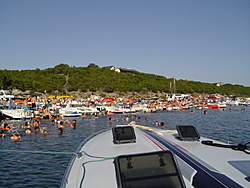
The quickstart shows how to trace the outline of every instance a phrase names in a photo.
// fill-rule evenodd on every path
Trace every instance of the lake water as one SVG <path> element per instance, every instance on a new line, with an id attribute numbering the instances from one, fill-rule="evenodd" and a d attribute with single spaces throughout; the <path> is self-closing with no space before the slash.
<path id="1" fill-rule="evenodd" d="M 33 187 L 37 188 L 42 187 L 56 188 L 60 187 L 61 180 L 65 170 L 73 154 L 49 154 L 8 152 L 4 150 L 26 151 L 61 152 L 74 152 L 82 141 L 90 135 L 96 132 L 118 124 L 127 124 L 124 115 L 109 115 L 111 116 L 95 118 L 94 116 L 89 116 L 85 118 L 66 118 L 70 120 L 77 119 L 77 129 L 72 129 L 67 123 L 62 135 L 58 135 L 56 126 L 51 124 L 48 120 L 41 120 L 41 127 L 46 125 L 48 133 L 46 136 L 39 133 L 33 133 L 27 136 L 22 129 L 18 128 L 19 132 L 22 136 L 21 140 L 14 142 L 7 138 L 0 140 L 0 162 L 1 166 L 0 171 L 0 187 L 18 188 L 25 187 Z M 154 113 L 136 113 L 135 115 L 140 117 L 141 121 L 136 123 L 142 125 L 151 126 L 155 121 L 164 122 L 166 128 L 175 129 L 175 125 L 194 125 L 200 133 L 206 134 L 239 143 L 245 143 L 250 141 L 250 107 L 227 107 L 225 110 L 218 111 L 217 109 L 208 109 L 206 115 L 200 110 L 196 110 L 196 113 L 190 114 L 191 110 L 175 111 L 165 111 Z M 18 127 L 25 123 L 22 121 L 13 121 L 7 120 L 8 123 L 13 123 Z M 108 123 L 108 117 L 113 117 L 114 123 Z M 129 117 L 131 122 L 133 120 L 132 113 Z M 145 116 L 149 117 L 148 121 L 145 120 Z M 244 108 L 244 112 L 239 111 Z M 237 111 L 236 108 L 240 109 Z"/>

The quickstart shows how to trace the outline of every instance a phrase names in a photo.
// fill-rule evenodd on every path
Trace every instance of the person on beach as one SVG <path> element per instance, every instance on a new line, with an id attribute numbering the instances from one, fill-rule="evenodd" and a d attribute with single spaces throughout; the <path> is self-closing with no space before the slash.
<path id="1" fill-rule="evenodd" d="M 37 97 L 35 96 L 34 95 L 31 99 L 32 107 L 33 110 L 37 109 L 36 108 Z"/>
<path id="2" fill-rule="evenodd" d="M 128 100 L 128 98 L 127 97 L 123 97 L 122 101 L 123 105 L 124 110 L 127 106 Z"/>
<path id="3" fill-rule="evenodd" d="M 95 96 L 93 92 L 90 97 L 90 100 L 91 106 L 95 107 Z"/>
<path id="4" fill-rule="evenodd" d="M 90 97 L 90 102 L 94 102 L 95 100 L 95 96 L 93 92 Z"/>
<path id="5" fill-rule="evenodd" d="M 28 98 L 26 98 L 23 103 L 24 107 L 24 116 L 27 117 L 29 110 L 28 102 Z"/>
<path id="6" fill-rule="evenodd" d="M 48 107 L 43 107 L 45 108 L 40 108 L 38 109 L 39 115 L 43 116 L 43 119 L 47 119 L 51 118 L 51 115 L 48 109 Z"/>
<path id="7" fill-rule="evenodd" d="M 58 102 L 56 98 L 57 97 L 54 97 L 51 102 L 52 106 L 52 110 L 55 112 L 56 112 L 57 106 L 57 102 Z"/>
<path id="8" fill-rule="evenodd" d="M 129 106 L 130 110 L 132 110 L 133 105 L 134 101 L 133 96 L 130 96 L 129 100 L 128 98 Z"/>

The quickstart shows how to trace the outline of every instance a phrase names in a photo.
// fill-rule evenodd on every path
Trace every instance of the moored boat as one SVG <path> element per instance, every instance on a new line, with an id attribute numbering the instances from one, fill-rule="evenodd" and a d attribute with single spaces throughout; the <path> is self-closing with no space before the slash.
<path id="1" fill-rule="evenodd" d="M 226 102 L 218 102 L 217 104 L 219 108 L 226 108 L 227 107 Z"/>
<path id="2" fill-rule="evenodd" d="M 72 108 L 60 108 L 59 111 L 60 116 L 69 117 L 78 117 L 82 115 L 82 113 L 78 113 L 80 112 L 76 109 L 78 108 L 74 108 L 70 107 Z"/>
<path id="3" fill-rule="evenodd" d="M 20 119 L 24 118 L 25 119 L 29 119 L 34 117 L 34 115 L 30 110 L 29 113 L 26 115 L 25 116 L 24 109 L 3 109 L 2 111 L 1 109 L 1 114 L 3 118 L 16 119 L 20 120 Z"/>
<path id="4" fill-rule="evenodd" d="M 192 126 L 177 126 L 177 130 L 165 130 L 157 128 L 152 128 L 136 125 L 132 121 L 130 125 L 122 125 L 99 132 L 91 136 L 81 143 L 76 153 L 77 155 L 73 157 L 69 164 L 62 181 L 61 188 L 97 187 L 156 187 L 194 187 L 248 187 L 250 183 L 249 178 L 250 172 L 249 168 L 244 168 L 250 165 L 249 148 L 245 145 L 230 145 L 200 136 L 197 130 Z M 166 169 L 172 169 L 170 172 Z"/>
<path id="5" fill-rule="evenodd" d="M 217 103 L 208 103 L 204 105 L 208 106 L 210 108 L 218 108 L 219 107 Z"/>

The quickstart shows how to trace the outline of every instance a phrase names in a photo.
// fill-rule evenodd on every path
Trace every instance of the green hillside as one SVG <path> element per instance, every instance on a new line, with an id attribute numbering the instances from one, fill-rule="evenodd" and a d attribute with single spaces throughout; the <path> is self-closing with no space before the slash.
<path id="1" fill-rule="evenodd" d="M 53 68 L 49 68 L 42 70 L 38 69 L 32 70 L 0 70 L 0 85 L 1 89 L 17 89 L 23 91 L 38 92 L 52 94 L 56 92 L 59 94 L 66 94 L 73 91 L 84 92 L 102 92 L 111 93 L 116 92 L 120 93 L 135 92 L 145 95 L 149 91 L 155 93 L 170 93 L 174 91 L 170 87 L 173 83 L 173 78 L 166 78 L 166 77 L 153 74 L 148 74 L 139 72 L 131 73 L 120 73 L 104 68 L 100 68 L 94 64 L 90 64 L 86 67 L 71 67 L 66 64 L 59 64 Z M 213 84 L 194 81 L 176 80 L 176 93 L 203 94 L 209 94 L 218 93 L 224 95 L 245 96 L 250 96 L 250 87 L 245 87 L 241 85 L 226 84 L 221 86 L 216 86 L 216 83 Z"/>

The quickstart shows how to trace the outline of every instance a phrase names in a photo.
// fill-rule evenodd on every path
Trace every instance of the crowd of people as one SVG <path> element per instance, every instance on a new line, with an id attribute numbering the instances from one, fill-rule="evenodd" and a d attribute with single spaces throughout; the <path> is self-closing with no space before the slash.
<path id="1" fill-rule="evenodd" d="M 50 105 L 45 105 L 42 107 L 37 107 L 37 103 L 39 100 L 35 95 L 34 97 L 25 99 L 23 103 L 24 105 L 24 113 L 28 112 L 29 108 L 37 108 L 40 115 L 45 119 L 50 119 L 51 123 L 56 127 L 58 134 L 63 134 L 64 127 L 66 126 L 70 127 L 74 129 L 78 126 L 76 120 L 69 121 L 67 120 L 62 120 L 60 116 L 55 114 L 52 116 L 48 107 Z M 27 135 L 35 133 L 40 133 L 46 135 L 47 133 L 47 126 L 42 126 L 40 120 L 37 118 L 33 118 L 29 121 L 26 121 L 21 127 Z M 1 125 L 1 129 L 0 134 L 1 138 L 5 138 L 9 134 L 11 140 L 15 141 L 21 139 L 21 135 L 17 132 L 21 130 L 12 124 L 8 124 L 6 121 L 2 120 Z M 112 105 L 121 104 L 125 107 L 133 108 L 135 98 L 131 97 L 123 97 L 122 99 L 116 98 L 113 100 L 107 101 L 107 105 Z M 50 104 L 52 111 L 56 111 L 56 109 L 58 102 L 68 105 L 70 104 L 70 100 L 67 99 L 59 100 L 54 97 L 50 100 L 46 100 L 45 104 Z M 134 114 L 130 115 L 125 112 L 123 120 L 127 122 L 132 121 L 141 122 L 141 117 Z M 91 105 L 95 105 L 96 98 L 94 94 L 90 95 L 90 99 L 85 101 L 85 106 Z M 155 121 L 150 125 L 154 126 L 164 128 L 165 126 L 164 122 Z M 118 122 L 118 119 L 114 118 L 114 116 L 108 116 L 108 123 Z M 151 109 L 153 105 L 159 105 L 160 103 L 159 99 L 148 104 Z M 107 116 L 107 113 L 96 113 L 94 118 L 98 118 L 101 114 L 103 116 Z M 246 110 L 237 108 L 234 110 L 243 112 Z M 197 112 L 194 110 L 190 110 L 189 114 L 194 114 Z M 145 121 L 149 121 L 149 116 L 145 116 Z M 208 111 L 203 109 L 202 112 L 206 115 Z M 81 118 L 84 118 L 88 115 L 82 114 Z M 230 107 L 229 111 L 233 110 Z M 222 110 L 226 110 L 223 107 Z M 220 110 L 222 109 L 217 109 Z"/>
<path id="2" fill-rule="evenodd" d="M 15 126 L 14 124 L 9 124 L 4 120 L 2 120 L 1 125 L 1 130 L 0 134 L 1 138 L 5 138 L 6 136 L 10 137 L 11 140 L 16 141 L 21 139 L 21 135 L 24 134 L 28 135 L 33 134 L 37 134 L 39 133 L 44 135 L 48 134 L 47 129 L 47 127 L 43 125 L 43 120 L 42 122 L 37 118 L 32 118 L 31 120 L 27 121 L 23 121 L 23 124 L 19 126 Z M 59 135 L 62 134 L 66 126 L 72 128 L 72 129 L 76 129 L 77 125 L 77 123 L 76 119 L 71 120 L 65 120 L 58 116 L 55 118 L 53 118 L 50 120 L 45 121 L 48 122 L 56 128 Z M 141 117 L 135 114 L 127 114 L 127 113 L 122 116 L 123 117 L 121 121 L 129 122 L 132 121 L 140 122 L 141 121 Z M 106 118 L 110 124 L 119 122 L 120 120 L 115 115 L 112 115 Z M 159 122 L 157 121 L 151 124 L 153 126 L 165 127 L 163 122 Z M 105 117 L 108 115 L 106 114 L 95 114 L 94 118 L 99 118 L 100 116 Z M 145 121 L 149 121 L 149 116 L 145 116 Z M 87 117 L 83 115 L 82 118 L 83 118 Z M 20 135 L 19 132 L 23 132 Z M 48 123 L 46 123 L 47 125 L 48 127 Z"/>
<path id="3" fill-rule="evenodd" d="M 28 135 L 35 133 L 40 133 L 45 135 L 49 132 L 47 132 L 47 127 L 45 126 L 41 126 L 41 123 L 38 118 L 34 118 L 30 121 L 26 121 L 22 126 L 21 124 L 20 129 L 16 129 L 19 128 L 13 125 L 15 124 L 9 124 L 4 120 L 2 120 L 1 125 L 1 130 L 0 135 L 3 140 L 6 136 L 9 136 L 11 140 L 16 141 L 21 139 L 21 134 L 18 133 L 23 130 L 24 130 L 24 133 Z M 75 129 L 77 125 L 77 121 L 75 119 L 71 121 L 67 120 L 58 120 L 54 119 L 56 120 L 51 120 L 51 124 L 55 126 L 58 131 L 58 134 L 62 134 L 65 127 L 65 124 L 68 124 L 68 126 L 74 129 Z"/>

